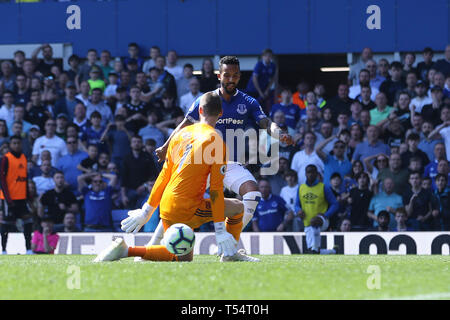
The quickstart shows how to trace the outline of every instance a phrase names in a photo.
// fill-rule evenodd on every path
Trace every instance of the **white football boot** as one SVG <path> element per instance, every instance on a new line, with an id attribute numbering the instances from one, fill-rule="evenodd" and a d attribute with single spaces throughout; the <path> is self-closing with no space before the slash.
<path id="1" fill-rule="evenodd" d="M 94 260 L 94 262 L 113 261 L 118 260 L 122 258 L 124 258 L 128 256 L 128 247 L 125 242 L 123 238 L 116 238 L 112 243 L 112 244 L 102 251 Z"/>
<path id="2" fill-rule="evenodd" d="M 246 255 L 245 249 L 239 249 L 235 255 L 231 256 L 226 256 L 222 255 L 220 259 L 220 262 L 233 262 L 237 261 L 250 262 L 260 262 L 260 259 Z"/>

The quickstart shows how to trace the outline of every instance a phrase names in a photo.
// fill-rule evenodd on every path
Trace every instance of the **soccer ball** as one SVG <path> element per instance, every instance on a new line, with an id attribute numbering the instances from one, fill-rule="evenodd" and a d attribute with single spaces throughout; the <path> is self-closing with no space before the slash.
<path id="1" fill-rule="evenodd" d="M 163 242 L 166 247 L 168 251 L 178 256 L 182 256 L 190 253 L 194 246 L 195 240 L 195 236 L 194 231 L 190 227 L 186 225 L 181 223 L 177 223 L 169 227 L 164 234 Z"/>

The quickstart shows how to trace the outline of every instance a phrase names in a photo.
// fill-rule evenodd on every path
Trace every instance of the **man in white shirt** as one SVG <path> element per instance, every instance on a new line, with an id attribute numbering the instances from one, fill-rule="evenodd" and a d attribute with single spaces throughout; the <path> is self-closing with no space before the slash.
<path id="1" fill-rule="evenodd" d="M 108 123 L 113 122 L 113 115 L 109 106 L 102 99 L 102 91 L 100 88 L 96 88 L 92 90 L 91 100 L 87 105 L 87 118 L 90 118 L 90 115 L 95 111 L 99 112 L 101 114 L 102 118 L 102 126 L 106 126 Z"/>
<path id="2" fill-rule="evenodd" d="M 365 85 L 371 87 L 371 100 L 375 101 L 375 98 L 379 91 L 376 87 L 371 86 L 370 81 L 370 72 L 366 69 L 362 69 L 359 73 L 359 83 L 350 87 L 349 90 L 349 97 L 352 99 L 359 99 L 361 92 L 361 86 Z"/>
<path id="3" fill-rule="evenodd" d="M 302 184 L 306 182 L 305 169 L 310 164 L 314 164 L 317 168 L 320 174 L 323 176 L 324 168 L 323 162 L 317 154 L 314 148 L 316 140 L 316 135 L 312 132 L 306 132 L 304 138 L 304 150 L 299 151 L 294 154 L 291 164 L 291 169 L 297 172 L 298 176 L 298 183 Z"/>
<path id="4" fill-rule="evenodd" d="M 32 179 L 36 185 L 36 189 L 38 196 L 40 196 L 44 193 L 49 190 L 54 189 L 55 186 L 54 181 L 50 173 L 52 166 L 51 167 L 51 162 L 48 160 L 43 160 L 42 163 L 40 167 L 42 172 L 41 175 L 33 177 Z"/>
<path id="5" fill-rule="evenodd" d="M 199 91 L 200 87 L 200 83 L 198 79 L 194 77 L 189 81 L 189 86 L 190 92 L 187 93 L 180 97 L 180 107 L 183 111 L 185 115 L 195 100 L 203 94 L 203 93 Z"/>
<path id="6" fill-rule="evenodd" d="M 45 124 L 45 130 L 46 134 L 36 139 L 33 146 L 32 157 L 33 162 L 37 163 L 37 165 L 41 165 L 41 155 L 42 151 L 47 150 L 51 153 L 51 165 L 55 167 L 57 162 L 58 162 L 59 158 L 67 154 L 67 147 L 64 140 L 55 135 L 56 129 L 56 122 L 52 119 L 48 119 Z"/>
<path id="7" fill-rule="evenodd" d="M 423 81 L 419 80 L 416 85 L 415 87 L 415 91 L 417 95 L 417 96 L 412 99 L 411 98 L 410 106 L 410 110 L 413 110 L 413 105 L 414 107 L 414 111 L 417 113 L 421 113 L 423 106 L 432 103 L 432 99 L 427 95 L 427 89 L 426 85 Z"/>
<path id="8" fill-rule="evenodd" d="M 14 97 L 13 92 L 7 90 L 3 93 L 2 97 L 4 104 L 1 106 L 0 111 L 0 119 L 4 119 L 7 123 L 11 123 L 14 119 L 14 106 L 13 101 L 14 103 Z"/>
<path id="9" fill-rule="evenodd" d="M 171 74 L 172 74 L 175 79 L 176 80 L 180 79 L 183 75 L 183 69 L 181 66 L 177 65 L 177 59 L 178 59 L 176 51 L 172 50 L 169 50 L 167 56 L 167 65 L 163 68 L 166 70 Z"/>

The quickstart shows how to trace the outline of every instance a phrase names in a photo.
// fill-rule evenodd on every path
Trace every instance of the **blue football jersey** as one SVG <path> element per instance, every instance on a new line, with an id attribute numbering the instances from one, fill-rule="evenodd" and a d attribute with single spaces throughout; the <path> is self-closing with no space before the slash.
<path id="1" fill-rule="evenodd" d="M 236 130 L 240 129 L 245 130 L 252 126 L 253 123 L 259 123 L 260 120 L 267 118 L 258 101 L 250 96 L 236 89 L 236 93 L 232 96 L 230 101 L 228 103 L 222 96 L 222 103 L 223 115 L 217 120 L 216 128 L 221 134 L 226 144 L 231 147 L 230 141 L 227 141 L 227 137 L 226 130 L 228 129 Z M 201 97 L 198 97 L 186 114 L 186 118 L 193 123 L 199 121 L 199 105 Z M 228 160 L 239 161 L 238 152 L 233 152 L 233 157 Z M 236 138 L 233 144 L 233 149 L 236 151 Z M 218 88 L 216 92 L 220 95 Z"/>

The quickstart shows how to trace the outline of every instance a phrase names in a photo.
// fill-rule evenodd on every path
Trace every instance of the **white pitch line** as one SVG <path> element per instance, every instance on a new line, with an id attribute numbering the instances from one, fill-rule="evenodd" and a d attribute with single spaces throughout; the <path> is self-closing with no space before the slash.
<path id="1" fill-rule="evenodd" d="M 385 300 L 427 300 L 446 299 L 450 299 L 450 292 L 443 292 L 441 293 L 419 294 L 419 295 L 412 296 L 394 297 L 382 298 Z"/>

